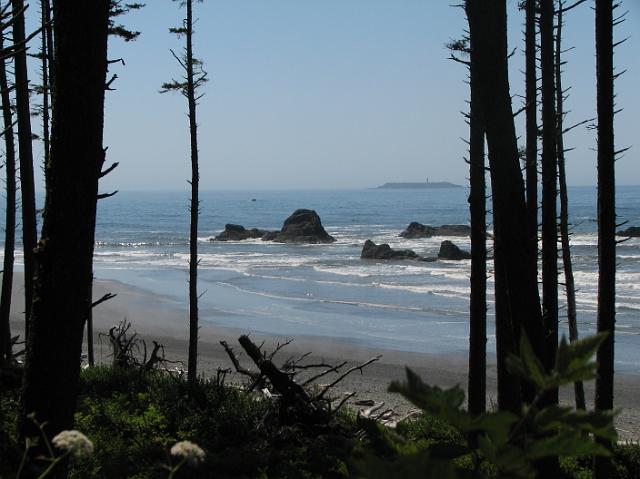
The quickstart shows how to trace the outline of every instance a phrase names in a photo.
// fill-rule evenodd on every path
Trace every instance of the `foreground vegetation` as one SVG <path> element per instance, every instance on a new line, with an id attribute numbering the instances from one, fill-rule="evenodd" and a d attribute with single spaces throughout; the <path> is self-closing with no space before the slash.
<path id="1" fill-rule="evenodd" d="M 171 465 L 170 446 L 181 440 L 193 441 L 206 451 L 205 461 L 196 468 L 184 467 L 175 477 L 346 477 L 345 461 L 356 431 L 354 419 L 339 414 L 329 424 L 306 427 L 300 424 L 290 424 L 280 417 L 274 402 L 259 399 L 236 388 L 215 381 L 201 382 L 190 385 L 184 380 L 154 371 L 105 367 L 96 367 L 82 372 L 75 427 L 92 440 L 95 451 L 89 460 L 72 462 L 69 477 L 76 478 L 165 478 L 169 475 L 166 466 Z M 18 390 L 13 390 L 2 395 L 2 413 L 10 427 L 9 436 L 15 438 L 15 420 L 18 410 Z M 4 444 L 3 461 L 0 476 L 11 477 L 11 472 L 17 469 L 21 454 L 15 444 Z"/>
<path id="2" fill-rule="evenodd" d="M 640 445 L 615 446 L 611 451 L 600 443 L 616 439 L 612 413 L 588 412 L 555 406 L 537 407 L 538 400 L 518 414 L 501 411 L 472 416 L 462 409 L 465 394 L 458 386 L 445 390 L 426 384 L 408 369 L 406 382 L 393 382 L 389 390 L 400 393 L 422 410 L 422 416 L 402 421 L 393 430 L 374 420 L 343 409 L 312 418 L 282 408 L 283 398 L 254 393 L 224 383 L 224 373 L 212 380 L 193 383 L 165 372 L 138 367 L 97 367 L 82 371 L 75 427 L 92 441 L 88 458 L 72 457 L 69 467 L 70 478 L 147 478 L 190 477 L 243 478 L 436 477 L 440 479 L 464 477 L 536 477 L 536 462 L 559 455 L 562 478 L 591 478 L 592 455 L 613 457 L 614 478 L 640 478 Z M 570 345 L 562 341 L 553 373 L 546 374 L 525 339 L 521 345 L 522 355 L 509 361 L 513 372 L 532 384 L 540 398 L 554 387 L 580 379 L 593 379 L 595 364 L 589 361 L 603 338 L 598 335 Z M 0 433 L 0 477 L 16 477 L 25 449 L 18 443 L 19 381 L 4 381 L 0 401 L 0 423 L 6 426 Z M 20 477 L 37 477 L 52 464 L 52 457 L 61 455 L 60 447 L 53 447 L 51 457 L 30 458 Z M 175 456 L 175 444 L 190 440 L 204 450 L 204 457 L 190 463 Z M 272 383 L 264 386 L 273 392 Z"/>

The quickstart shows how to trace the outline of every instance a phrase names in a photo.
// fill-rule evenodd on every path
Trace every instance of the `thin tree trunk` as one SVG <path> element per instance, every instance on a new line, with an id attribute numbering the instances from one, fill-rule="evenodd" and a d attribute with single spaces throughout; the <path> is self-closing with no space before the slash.
<path id="1" fill-rule="evenodd" d="M 531 263 L 530 267 L 538 273 L 538 136 L 537 114 L 538 110 L 537 59 L 536 29 L 537 17 L 537 0 L 525 0 L 525 73 L 526 153 L 526 162 L 525 166 L 526 180 L 527 233 L 531 244 L 529 249 L 537 254 L 528 259 Z M 522 385 L 522 394 L 524 402 L 529 403 L 533 401 L 535 393 L 530 384 L 525 381 Z"/>
<path id="2" fill-rule="evenodd" d="M 543 320 L 545 328 L 545 353 L 543 361 L 546 370 L 551 371 L 554 367 L 558 341 L 558 252 L 557 243 L 558 235 L 557 212 L 557 153 L 556 149 L 557 135 L 557 118 L 555 104 L 554 55 L 554 34 L 553 30 L 554 12 L 553 0 L 540 0 L 541 67 L 542 87 L 542 180 L 542 275 L 543 297 Z M 558 404 L 558 388 L 548 394 L 545 404 Z"/>
<path id="3" fill-rule="evenodd" d="M 21 196 L 24 267 L 25 297 L 25 338 L 28 338 L 30 324 L 29 320 L 33 299 L 33 279 L 36 268 L 36 258 L 34 252 L 36 246 L 37 230 L 33 163 L 31 117 L 29 101 L 29 85 L 27 67 L 26 48 L 21 48 L 15 53 L 15 66 L 16 112 L 17 113 Z M 15 20 L 13 26 L 13 39 L 15 44 L 23 44 L 25 39 L 25 29 L 24 4 L 23 0 L 12 0 L 12 9 Z"/>
<path id="4" fill-rule="evenodd" d="M 526 179 L 527 213 L 528 234 L 532 244 L 531 248 L 538 249 L 538 163 L 537 159 L 538 153 L 538 131 L 537 118 L 538 100 L 537 96 L 536 33 L 536 0 L 526 0 L 525 6 L 526 14 L 525 37 L 525 51 L 526 127 Z M 537 271 L 537 256 L 534 264 Z"/>
<path id="5" fill-rule="evenodd" d="M 572 342 L 578 339 L 575 287 L 571 256 L 571 248 L 569 238 L 569 223 L 568 200 L 565 165 L 565 156 L 563 126 L 564 122 L 563 97 L 562 78 L 561 73 L 562 57 L 561 53 L 563 20 L 563 2 L 560 2 L 557 12 L 557 21 L 555 51 L 556 106 L 557 112 L 557 138 L 558 172 L 560 195 L 560 230 L 562 249 L 562 255 L 567 305 L 567 312 L 570 341 Z M 586 406 L 584 389 L 582 381 L 576 381 L 574 385 L 576 408 L 584 410 Z"/>
<path id="6" fill-rule="evenodd" d="M 49 104 L 50 92 L 48 58 L 47 35 L 48 16 L 47 13 L 48 5 L 46 0 L 41 0 L 41 26 L 42 30 L 41 35 L 41 69 L 43 96 L 42 117 L 43 139 L 44 161 L 44 165 L 48 164 L 50 149 L 50 127 Z"/>
<path id="7" fill-rule="evenodd" d="M 98 179 L 104 160 L 103 139 L 104 99 L 107 64 L 107 31 L 110 0 L 67 0 L 55 3 L 54 17 L 56 80 L 53 96 L 51 159 L 46 169 L 46 200 L 42 234 L 37 251 L 38 263 L 23 385 L 20 432 L 22 438 L 37 436 L 37 430 L 26 415 L 34 412 L 38 422 L 48 421 L 44 432 L 50 437 L 62 430 L 72 428 L 80 366 L 83 330 L 90 299 L 98 185 Z"/>
<path id="8" fill-rule="evenodd" d="M 614 350 L 616 251 L 615 228 L 616 224 L 615 199 L 614 104 L 613 37 L 613 2 L 609 0 L 596 0 L 595 7 L 597 87 L 598 149 L 597 155 L 598 175 L 598 255 L 599 263 L 597 328 L 599 332 L 607 332 L 608 336 L 599 349 L 597 355 L 597 373 L 595 397 L 595 406 L 597 410 L 612 410 L 614 390 Z M 612 466 L 610 458 L 596 457 L 594 471 L 596 479 L 611 478 Z"/>
<path id="9" fill-rule="evenodd" d="M 16 219 L 16 179 L 15 150 L 13 126 L 13 117 L 6 70 L 6 59 L 0 59 L 0 84 L 5 146 L 6 194 L 5 238 L 2 283 L 0 297 L 0 364 L 12 361 L 12 354 L 10 321 L 11 299 L 13 281 Z M 3 38 L 0 34 L 0 49 L 3 48 Z"/>
<path id="10" fill-rule="evenodd" d="M 50 0 L 41 0 L 44 13 L 44 18 L 45 24 L 44 28 L 46 33 L 46 46 L 47 50 L 46 52 L 48 63 L 49 91 L 50 97 L 55 81 L 54 64 L 54 51 L 53 28 L 51 16 L 51 4 Z"/>
<path id="11" fill-rule="evenodd" d="M 188 379 L 191 384 L 197 380 L 197 353 L 198 331 L 198 304 L 197 281 L 198 252 L 197 248 L 199 205 L 199 178 L 197 132 L 196 107 L 194 80 L 194 74 L 192 37 L 193 33 L 192 0 L 187 0 L 186 4 L 187 10 L 186 29 L 187 85 L 187 92 L 189 115 L 189 121 L 192 175 L 191 182 L 190 227 L 189 289 L 189 322 L 190 328 L 188 362 Z"/>
<path id="12" fill-rule="evenodd" d="M 486 409 L 486 314 L 487 310 L 486 299 L 486 263 L 487 259 L 486 244 L 486 203 L 484 131 L 479 113 L 479 94 L 475 70 L 471 61 L 470 68 L 470 81 L 469 144 L 470 194 L 469 198 L 471 230 L 470 325 L 469 347 L 468 404 L 468 409 L 471 414 L 476 415 L 483 413 Z"/>
<path id="13" fill-rule="evenodd" d="M 496 308 L 496 329 L 510 324 L 515 336 L 511 344 L 505 344 L 500 350 L 499 354 L 517 353 L 520 330 L 526 333 L 539 357 L 543 357 L 544 342 L 537 279 L 533 258 L 537 253 L 533 248 L 528 234 L 524 184 L 519 163 L 519 156 L 509 88 L 507 58 L 506 7 L 505 1 L 483 0 L 466 0 L 466 7 L 473 47 L 471 54 L 475 55 L 481 101 L 481 114 L 486 131 L 488 147 L 492 189 L 494 225 L 494 258 L 497 263 L 496 280 L 496 300 L 504 300 L 507 304 Z M 509 336 L 496 331 L 497 338 Z M 498 318 L 499 314 L 508 314 L 508 318 Z M 510 374 L 506 381 L 514 380 Z"/>
<path id="14" fill-rule="evenodd" d="M 89 289 L 89 307 L 87 315 L 86 326 L 87 353 L 87 359 L 89 367 L 94 367 L 95 363 L 94 349 L 93 332 L 93 315 L 92 313 L 93 309 L 91 305 L 92 301 L 93 293 L 92 283 Z"/>

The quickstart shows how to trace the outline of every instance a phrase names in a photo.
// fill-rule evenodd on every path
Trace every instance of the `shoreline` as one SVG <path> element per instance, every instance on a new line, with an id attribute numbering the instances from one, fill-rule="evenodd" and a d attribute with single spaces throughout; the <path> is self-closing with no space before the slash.
<path id="1" fill-rule="evenodd" d="M 233 369 L 232 364 L 219 341 L 224 340 L 234 349 L 242 365 L 255 371 L 255 366 L 242 354 L 237 339 L 241 334 L 248 334 L 257 343 L 264 341 L 266 350 L 273 350 L 277 344 L 293 339 L 276 357 L 275 363 L 279 364 L 291 356 L 297 357 L 310 352 L 309 361 L 336 364 L 348 361 L 343 371 L 380 354 L 382 359 L 364 368 L 362 373 L 354 372 L 338 385 L 336 393 L 358 392 L 351 402 L 361 400 L 385 401 L 384 409 L 393 408 L 400 419 L 415 408 L 397 394 L 387 393 L 387 387 L 391 381 L 405 379 L 404 369 L 407 365 L 430 384 L 448 388 L 458 383 L 466 392 L 468 360 L 465 354 L 440 354 L 418 353 L 367 347 L 348 340 L 311 336 L 281 337 L 232 328 L 219 326 L 209 321 L 201 321 L 198 349 L 198 371 L 206 376 L 214 376 L 218 368 Z M 131 329 L 148 342 L 155 340 L 163 344 L 167 360 L 186 362 L 188 347 L 188 312 L 181 310 L 167 298 L 144 289 L 117 281 L 96 279 L 94 283 L 94 300 L 108 292 L 117 293 L 116 297 L 98 306 L 94 311 L 94 338 L 96 362 L 108 362 L 109 350 L 108 340 L 100 339 L 99 335 L 125 318 L 132 323 Z M 629 374 L 616 374 L 615 381 L 616 407 L 623 409 L 616 419 L 621 441 L 640 441 L 640 404 L 636 401 L 640 391 L 640 377 Z M 15 272 L 12 300 L 12 335 L 21 334 L 24 326 L 22 311 L 22 272 Z M 496 407 L 496 374 L 495 359 L 491 354 L 487 359 L 487 408 Z M 572 402 L 573 387 L 563 387 L 560 393 L 561 402 Z M 586 385 L 587 404 L 593 404 L 593 382 Z M 229 381 L 239 381 L 238 375 L 231 374 Z"/>

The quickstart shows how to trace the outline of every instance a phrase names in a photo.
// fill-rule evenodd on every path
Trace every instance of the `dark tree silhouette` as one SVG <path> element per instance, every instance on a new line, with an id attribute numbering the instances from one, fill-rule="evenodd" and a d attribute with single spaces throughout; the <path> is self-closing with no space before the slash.
<path id="1" fill-rule="evenodd" d="M 613 28 L 614 24 L 613 11 L 615 7 L 612 0 L 596 0 L 595 6 L 596 56 L 597 84 L 597 168 L 598 196 L 597 200 L 598 220 L 598 257 L 599 265 L 597 326 L 598 332 L 607 332 L 608 336 L 598 350 L 597 357 L 598 362 L 595 397 L 595 406 L 597 410 L 612 410 L 614 393 L 614 354 L 616 249 L 615 230 L 616 226 L 615 189 L 614 104 Z M 598 479 L 611 478 L 612 468 L 611 459 L 596 457 L 594 465 L 594 476 Z"/>
<path id="2" fill-rule="evenodd" d="M 42 236 L 37 249 L 38 263 L 28 341 L 23 385 L 20 430 L 21 437 L 36 436 L 37 431 L 26 415 L 34 412 L 38 422 L 47 421 L 46 432 L 49 437 L 72 426 L 80 367 L 83 328 L 89 303 L 89 293 L 91 284 L 98 181 L 104 161 L 103 138 L 104 99 L 107 64 L 107 33 L 109 17 L 109 0 L 69 0 L 54 3 L 55 69 L 56 78 L 53 94 L 51 158 L 46 168 L 46 197 Z"/>
<path id="3" fill-rule="evenodd" d="M 524 5 L 526 18 L 525 23 L 525 75 L 526 141 L 526 194 L 528 234 L 533 247 L 537 250 L 538 244 L 538 127 L 537 120 L 538 102 L 537 67 L 536 62 L 537 54 L 536 31 L 536 22 L 537 0 L 525 0 Z M 534 266 L 537 271 L 537 257 Z"/>
<path id="4" fill-rule="evenodd" d="M 53 38 L 53 27 L 51 15 L 51 0 L 41 0 L 41 7 L 43 15 L 43 26 L 45 33 L 45 37 L 44 42 L 46 47 L 49 93 L 49 97 L 51 97 L 51 89 L 55 81 L 55 74 L 53 68 L 54 43 Z"/>
<path id="5" fill-rule="evenodd" d="M 33 279 L 36 269 L 36 259 L 34 251 L 37 238 L 37 230 L 32 143 L 31 117 L 29 97 L 29 83 L 27 69 L 27 56 L 25 32 L 25 19 L 24 15 L 25 7 L 23 0 L 12 0 L 12 8 L 14 17 L 13 26 L 13 38 L 14 44 L 23 46 L 16 50 L 14 68 L 15 72 L 16 110 L 18 133 L 20 181 L 21 196 L 24 267 L 25 299 L 25 337 L 28 337 L 30 324 L 29 318 L 33 300 Z"/>
<path id="6" fill-rule="evenodd" d="M 486 294 L 487 278 L 486 263 L 487 259 L 486 212 L 485 157 L 484 131 L 479 114 L 479 102 L 477 84 L 474 80 L 475 72 L 472 65 L 470 72 L 469 149 L 470 189 L 469 197 L 471 232 L 470 319 L 469 371 L 468 384 L 469 403 L 468 408 L 471 414 L 480 414 L 486 411 L 486 325 L 487 309 Z"/>
<path id="7" fill-rule="evenodd" d="M 547 371 L 551 371 L 555 362 L 555 356 L 558 345 L 558 256 L 557 239 L 558 235 L 557 214 L 557 153 L 556 146 L 557 140 L 554 65 L 554 0 L 540 0 L 540 44 L 542 89 L 541 93 L 542 101 L 542 269 L 543 320 L 545 329 L 545 353 L 542 361 Z M 558 403 L 558 394 L 557 389 L 546 397 L 548 403 Z"/>
<path id="8" fill-rule="evenodd" d="M 198 155 L 196 107 L 200 96 L 196 97 L 196 92 L 207 80 L 207 74 L 202 67 L 202 62 L 193 56 L 193 0 L 187 0 L 183 2 L 186 7 L 186 16 L 182 27 L 169 29 L 173 33 L 185 36 L 186 43 L 182 57 L 171 52 L 183 69 L 185 76 L 182 81 L 173 80 L 162 85 L 161 93 L 172 91 L 180 91 L 187 100 L 190 138 L 191 169 L 190 234 L 189 287 L 189 328 L 188 379 L 192 384 L 197 378 L 198 307 L 197 277 L 198 255 L 197 243 L 199 208 L 199 162 Z"/>
<path id="9" fill-rule="evenodd" d="M 478 415 L 486 411 L 486 316 L 487 308 L 486 297 L 487 275 L 486 267 L 487 255 L 485 160 L 485 151 L 484 131 L 479 111 L 480 103 L 476 74 L 472 60 L 469 36 L 447 45 L 452 52 L 450 58 L 468 67 L 470 92 L 469 112 L 466 116 L 469 127 L 469 159 L 469 171 L 470 193 L 468 199 L 470 207 L 471 239 L 470 309 L 469 362 L 468 385 L 468 409 L 471 414 Z M 455 53 L 461 53 L 468 56 L 468 60 L 461 60 Z"/>
<path id="10" fill-rule="evenodd" d="M 564 6 L 564 2 L 560 0 L 558 4 L 555 43 L 555 64 L 557 131 L 558 178 L 560 194 L 560 231 L 562 250 L 562 256 L 567 306 L 567 313 L 570 341 L 576 341 L 578 337 L 575 285 L 571 255 L 569 223 L 568 197 L 565 164 L 564 128 L 564 93 L 562 85 L 562 38 Z M 574 388 L 576 407 L 584 410 L 586 406 L 584 389 L 582 381 L 575 381 Z M 578 4 L 574 4 L 570 8 Z"/>
<path id="11" fill-rule="evenodd" d="M 42 86 L 41 85 L 42 101 L 42 113 L 43 151 L 44 163 L 45 165 L 49 162 L 50 144 L 50 64 L 51 58 L 49 44 L 52 40 L 52 29 L 49 0 L 41 0 L 40 9 L 41 7 L 41 49 L 40 53 Z"/>
<path id="12" fill-rule="evenodd" d="M 6 69 L 6 58 L 1 58 L 0 63 L 0 91 L 2 104 L 5 150 L 6 194 L 5 229 L 5 237 L 2 282 L 0 297 L 0 364 L 10 362 L 12 358 L 12 348 L 10 322 L 11 296 L 13 283 L 16 213 L 16 179 L 15 148 L 13 126 L 13 115 Z M 3 32 L 0 30 L 0 51 L 4 50 L 3 37 Z"/>
<path id="13" fill-rule="evenodd" d="M 125 26 L 115 22 L 118 18 L 132 11 L 143 8 L 146 5 L 139 3 L 128 3 L 124 4 L 119 0 L 110 0 L 109 25 L 108 31 L 110 36 L 120 38 L 127 42 L 135 40 L 139 37 L 140 32 L 131 30 Z M 93 307 L 116 296 L 110 293 L 95 301 L 93 299 L 93 282 L 89 291 L 89 302 L 92 306 L 87 310 L 86 327 L 87 353 L 87 362 L 90 367 L 95 366 L 94 347 L 93 318 Z M 118 162 L 114 162 L 106 171 L 99 176 L 102 177 L 114 170 L 118 166 Z M 113 75 L 106 88 L 111 91 L 111 84 L 117 79 L 117 75 Z M 121 60 L 110 61 L 109 63 L 125 62 Z M 103 197 L 113 196 L 114 193 L 103 195 Z"/>
<path id="14" fill-rule="evenodd" d="M 517 341 L 521 330 L 526 333 L 539 357 L 543 357 L 543 332 L 536 273 L 530 258 L 538 253 L 532 250 L 527 230 L 524 183 L 520 169 L 519 158 L 509 87 L 507 61 L 506 7 L 505 1 L 467 0 L 465 6 L 469 23 L 474 68 L 476 67 L 481 106 L 480 110 L 487 139 L 492 190 L 494 225 L 494 257 L 496 264 L 496 340 L 505 342 L 498 346 L 498 359 L 518 350 Z M 519 397 L 503 397 L 499 404 L 504 409 L 515 409 L 519 407 Z M 514 379 L 502 377 L 508 383 Z"/>

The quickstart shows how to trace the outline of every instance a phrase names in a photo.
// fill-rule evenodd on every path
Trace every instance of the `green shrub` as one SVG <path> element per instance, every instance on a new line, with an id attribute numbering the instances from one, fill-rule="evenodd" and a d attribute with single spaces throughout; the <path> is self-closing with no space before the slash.
<path id="1" fill-rule="evenodd" d="M 520 346 L 521 357 L 509 357 L 509 369 L 533 385 L 536 392 L 535 400 L 518 415 L 506 411 L 490 412 L 474 417 L 462 409 L 465 398 L 464 392 L 457 386 L 446 390 L 425 384 L 414 372 L 407 368 L 407 382 L 392 382 L 388 391 L 399 393 L 425 412 L 421 429 L 414 423 L 400 427 L 397 433 L 389 431 L 374 423 L 365 424 L 371 448 L 357 451 L 353 463 L 356 469 L 367 477 L 432 477 L 440 479 L 497 475 L 501 477 L 534 478 L 536 474 L 535 464 L 542 459 L 556 457 L 611 456 L 613 452 L 597 442 L 595 437 L 615 443 L 617 436 L 613 423 L 613 413 L 597 411 L 587 412 L 553 405 L 541 408 L 537 406 L 547 392 L 562 385 L 594 378 L 596 365 L 590 360 L 605 337 L 601 334 L 569 344 L 564 339 L 560 342 L 554 369 L 547 374 L 535 355 L 529 342 L 523 334 Z M 581 472 L 577 464 L 565 463 L 565 471 L 570 474 Z M 424 428 L 425 424 L 437 424 L 435 436 L 433 427 Z M 453 433 L 443 426 L 442 422 L 449 425 Z"/>
<path id="2" fill-rule="evenodd" d="M 161 466 L 170 464 L 168 452 L 171 445 L 182 440 L 191 440 L 207 451 L 204 463 L 197 469 L 182 468 L 175 477 L 275 477 L 292 478 L 347 477 L 346 459 L 352 446 L 351 438 L 356 431 L 353 416 L 338 414 L 332 423 L 322 426 L 282 425 L 275 402 L 260 400 L 236 388 L 203 381 L 193 385 L 162 373 L 100 367 L 84 371 L 81 380 L 81 391 L 76 418 L 76 427 L 93 440 L 95 451 L 92 461 L 73 466 L 70 478 L 108 478 L 117 477 L 158 478 L 167 476 L 167 470 Z"/>

